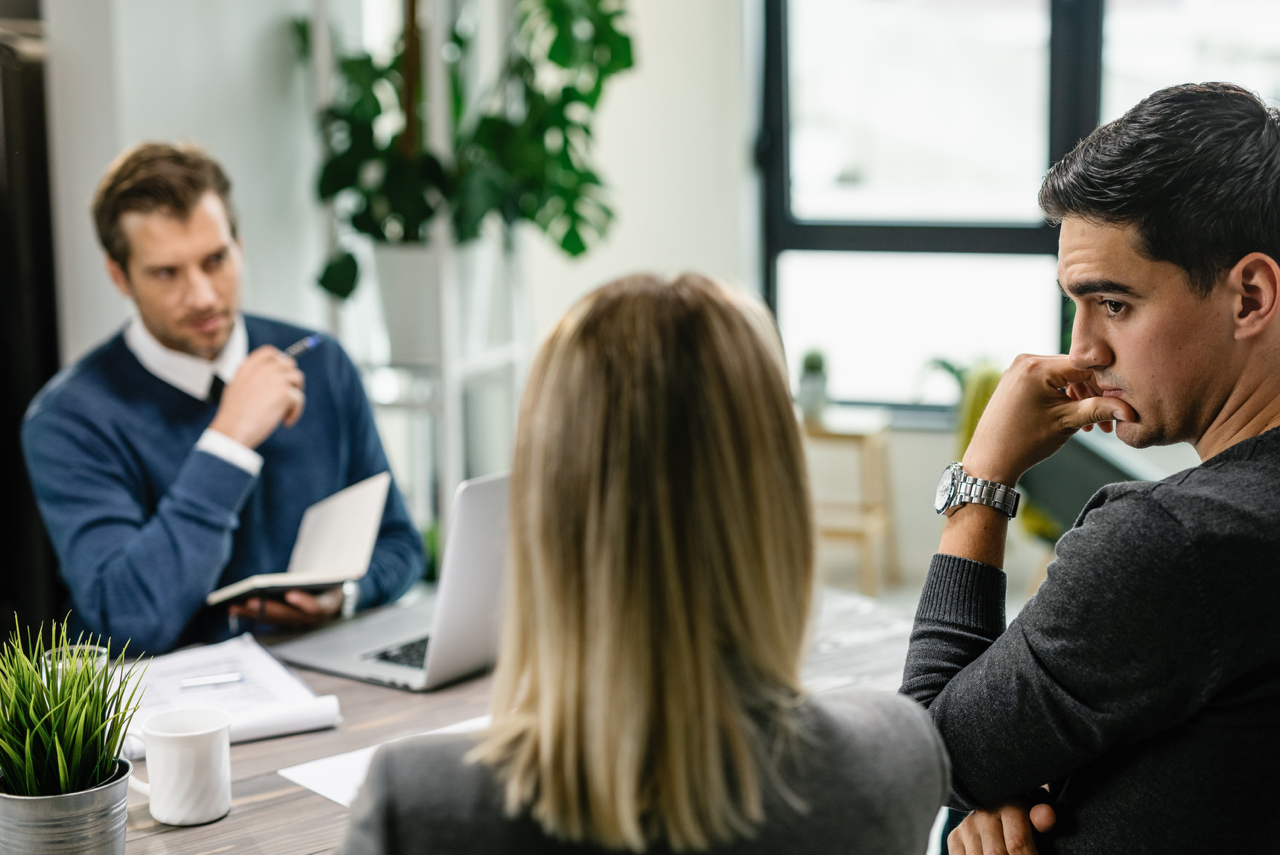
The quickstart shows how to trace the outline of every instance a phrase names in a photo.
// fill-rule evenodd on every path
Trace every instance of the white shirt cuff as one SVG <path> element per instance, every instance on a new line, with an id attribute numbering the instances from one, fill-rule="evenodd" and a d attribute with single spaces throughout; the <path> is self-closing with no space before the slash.
<path id="1" fill-rule="evenodd" d="M 213 455 L 244 470 L 254 477 L 259 475 L 263 462 L 262 455 L 222 433 L 211 429 L 205 429 L 196 444 L 196 449 Z"/>

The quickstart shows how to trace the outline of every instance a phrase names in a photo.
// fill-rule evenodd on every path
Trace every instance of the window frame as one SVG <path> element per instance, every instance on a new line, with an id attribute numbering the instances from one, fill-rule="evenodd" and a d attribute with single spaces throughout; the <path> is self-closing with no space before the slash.
<path id="1" fill-rule="evenodd" d="M 1057 255 L 1059 228 L 1044 222 L 1037 224 L 920 222 L 916 223 L 798 220 L 792 212 L 790 186 L 790 131 L 787 0 L 764 0 L 763 122 L 756 148 L 756 159 L 762 175 L 763 230 L 762 291 L 768 306 L 777 314 L 778 258 L 783 251 L 796 250 L 1024 254 Z M 1045 167 L 1057 162 L 1100 123 L 1104 0 L 1050 0 L 1049 79 L 1049 144 Z M 1061 325 L 1064 348 L 1069 339 L 1072 314 L 1064 297 Z"/>

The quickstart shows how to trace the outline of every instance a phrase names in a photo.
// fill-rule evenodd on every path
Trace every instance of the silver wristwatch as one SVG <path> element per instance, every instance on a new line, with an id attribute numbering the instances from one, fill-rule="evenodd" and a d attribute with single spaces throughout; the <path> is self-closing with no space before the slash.
<path id="1" fill-rule="evenodd" d="M 342 585 L 343 600 L 341 608 L 341 618 L 348 619 L 355 615 L 358 606 L 359 596 L 359 583 L 355 580 L 345 580 Z"/>
<path id="2" fill-rule="evenodd" d="M 1021 495 L 1011 487 L 971 476 L 964 472 L 961 463 L 955 462 L 947 466 L 938 483 L 934 506 L 935 511 L 940 515 L 948 515 L 967 502 L 988 505 L 1012 518 L 1016 515 Z"/>

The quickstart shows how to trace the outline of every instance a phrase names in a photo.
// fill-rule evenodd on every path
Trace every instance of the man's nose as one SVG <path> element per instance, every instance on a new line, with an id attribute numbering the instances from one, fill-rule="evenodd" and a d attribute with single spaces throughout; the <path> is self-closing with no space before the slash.
<path id="1" fill-rule="evenodd" d="M 217 293 L 212 279 L 201 267 L 195 266 L 188 272 L 187 302 L 193 308 L 208 308 L 217 305 Z"/>
<path id="2" fill-rule="evenodd" d="M 1072 336 L 1069 354 L 1069 361 L 1072 367 L 1081 370 L 1088 370 L 1108 367 L 1115 357 L 1105 340 L 1088 320 L 1083 312 L 1077 310 L 1072 327 Z"/>

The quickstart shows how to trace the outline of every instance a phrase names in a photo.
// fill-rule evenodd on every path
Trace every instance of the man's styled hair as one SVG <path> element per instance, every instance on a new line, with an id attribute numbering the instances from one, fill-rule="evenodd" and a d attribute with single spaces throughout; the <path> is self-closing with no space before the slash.
<path id="1" fill-rule="evenodd" d="M 127 275 L 130 246 L 119 222 L 126 212 L 150 213 L 158 211 L 184 221 L 207 192 L 215 192 L 222 201 L 233 237 L 237 237 L 237 220 L 230 201 L 231 183 L 218 163 L 197 147 L 185 144 L 178 146 L 161 143 L 143 143 L 125 151 L 114 161 L 99 184 L 92 205 L 92 213 L 100 243 L 110 259 L 117 263 Z"/>
<path id="2" fill-rule="evenodd" d="M 1171 262 L 1187 272 L 1192 290 L 1206 297 L 1221 274 L 1251 252 L 1261 252 L 1280 262 L 1280 112 L 1247 90 L 1231 83 L 1178 85 L 1153 93 L 1118 119 L 1095 130 L 1049 171 L 1039 193 L 1039 204 L 1051 221 L 1070 216 L 1107 224 L 1135 226 L 1141 242 L 1139 250 L 1152 260 Z"/>
<path id="3" fill-rule="evenodd" d="M 747 834 L 763 820 L 762 791 L 767 786 L 792 799 L 773 763 L 774 740 L 797 734 L 793 714 L 801 691 L 799 669 L 812 588 L 813 544 L 806 470 L 776 327 L 760 301 L 700 276 L 686 273 L 672 281 L 647 274 L 622 278 L 584 297 L 555 328 L 534 360 L 521 404 L 511 483 L 509 575 L 502 644 L 494 680 L 492 728 L 472 756 L 495 766 L 511 815 L 527 809 L 551 837 L 638 851 L 658 842 L 678 850 L 697 849 Z"/>

